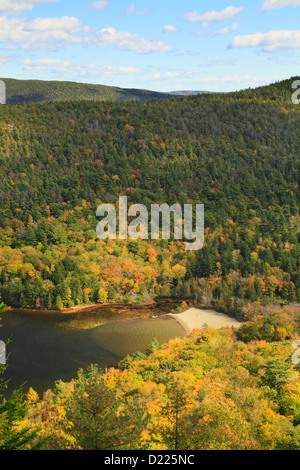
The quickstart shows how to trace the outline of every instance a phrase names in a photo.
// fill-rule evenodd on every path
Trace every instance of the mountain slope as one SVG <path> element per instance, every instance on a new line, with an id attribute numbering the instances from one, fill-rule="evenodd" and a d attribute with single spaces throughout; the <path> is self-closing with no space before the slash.
<path id="1" fill-rule="evenodd" d="M 291 80 L 266 87 L 229 94 L 204 94 L 171 99 L 121 103 L 84 101 L 0 106 L 0 295 L 7 304 L 26 307 L 38 306 L 50 308 L 56 305 L 67 307 L 82 302 L 144 301 L 156 295 L 180 295 L 202 298 L 208 306 L 212 300 L 225 310 L 237 315 L 237 302 L 252 301 L 300 302 L 299 247 L 299 171 L 300 107 L 291 102 Z M 118 204 L 119 196 L 128 195 L 128 205 L 135 203 L 144 204 L 149 210 L 152 203 L 204 204 L 206 235 L 204 249 L 192 253 L 185 251 L 183 244 L 174 247 L 165 240 L 153 241 L 105 243 L 97 239 L 96 228 L 98 221 L 95 215 L 100 203 Z"/>
<path id="2" fill-rule="evenodd" d="M 79 83 L 74 82 L 52 81 L 28 80 L 21 80 L 2 78 L 6 85 L 7 97 L 7 104 L 28 103 L 41 103 L 49 101 L 76 101 L 80 100 L 89 101 L 114 101 L 118 102 L 129 101 L 136 101 L 169 98 L 172 94 L 161 93 L 147 90 L 129 89 L 108 86 Z"/>

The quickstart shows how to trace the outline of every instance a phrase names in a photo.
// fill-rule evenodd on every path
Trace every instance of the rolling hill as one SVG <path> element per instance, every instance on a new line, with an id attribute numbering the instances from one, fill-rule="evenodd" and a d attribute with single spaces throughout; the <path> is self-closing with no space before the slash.
<path id="1" fill-rule="evenodd" d="M 92 102 L 105 101 L 119 102 L 128 101 L 137 101 L 159 99 L 168 98 L 172 96 L 171 94 L 157 92 L 153 91 L 136 89 L 128 89 L 110 86 L 61 81 L 21 80 L 5 78 L 2 78 L 6 85 L 7 99 L 7 104 L 30 103 L 42 103 L 51 101 L 55 102 L 60 101 L 94 101 Z"/>

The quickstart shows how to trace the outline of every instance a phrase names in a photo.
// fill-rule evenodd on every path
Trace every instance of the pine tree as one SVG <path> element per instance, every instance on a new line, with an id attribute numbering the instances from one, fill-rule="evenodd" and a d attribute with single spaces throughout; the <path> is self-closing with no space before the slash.
<path id="1" fill-rule="evenodd" d="M 32 226 L 33 225 L 29 225 L 26 230 L 25 237 L 25 238 L 27 245 L 32 246 L 36 246 L 37 242 L 37 239 L 35 231 Z"/>
<path id="2" fill-rule="evenodd" d="M 22 419 L 24 419 L 26 412 L 26 407 L 23 400 L 23 394 L 21 389 L 13 391 L 12 395 L 8 400 L 4 399 L 0 405 L 0 450 L 38 450 L 43 448 L 46 440 L 38 438 L 38 430 L 27 427 L 20 430 L 16 430 L 16 424 Z"/>
<path id="3" fill-rule="evenodd" d="M 146 356 L 150 356 L 151 355 L 155 352 L 160 348 L 160 344 L 157 338 L 153 338 L 153 339 L 147 347 L 145 352 Z"/>

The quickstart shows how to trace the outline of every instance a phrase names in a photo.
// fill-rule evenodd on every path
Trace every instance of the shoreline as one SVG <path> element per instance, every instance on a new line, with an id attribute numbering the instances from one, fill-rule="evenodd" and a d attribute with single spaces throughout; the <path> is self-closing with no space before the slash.
<path id="1" fill-rule="evenodd" d="M 181 326 L 187 335 L 188 336 L 190 336 L 192 332 L 188 327 L 187 324 L 180 319 L 178 318 L 176 318 L 178 314 L 169 313 L 165 315 L 164 316 L 172 319 L 177 322 L 177 324 Z"/>
<path id="2" fill-rule="evenodd" d="M 174 319 L 184 328 L 186 332 L 190 335 L 194 329 L 201 329 L 204 325 L 215 328 L 232 327 L 238 328 L 243 324 L 235 319 L 223 313 L 210 309 L 205 309 L 192 307 L 185 311 L 181 313 L 170 313 L 166 315 Z"/>
<path id="3" fill-rule="evenodd" d="M 213 307 L 209 308 L 205 308 L 204 305 L 195 306 L 193 299 L 189 299 L 177 297 L 165 296 L 158 296 L 154 298 L 140 303 L 114 303 L 92 304 L 83 304 L 72 307 L 60 309 L 53 308 L 49 309 L 29 308 L 24 308 L 11 306 L 7 306 L 7 310 L 1 313 L 1 315 L 13 311 L 24 314 L 49 314 L 62 315 L 88 313 L 94 313 L 103 310 L 119 310 L 120 312 L 135 311 L 140 309 L 151 310 L 155 311 L 160 310 L 162 314 L 168 314 L 177 316 L 181 314 L 169 312 L 172 308 L 180 306 L 183 301 L 187 303 L 189 309 L 199 310 L 205 313 L 210 312 L 216 312 L 217 315 L 224 316 L 227 318 L 232 318 L 224 313 L 218 312 Z M 294 309 L 296 314 L 300 314 L 300 303 L 296 303 L 286 304 Z M 271 307 L 282 307 L 284 305 L 262 304 L 265 311 Z M 236 321 L 234 317 L 232 321 Z"/>
<path id="4" fill-rule="evenodd" d="M 157 298 L 137 304 L 112 303 L 94 304 L 87 304 L 77 305 L 73 307 L 60 309 L 53 309 L 23 308 L 19 307 L 7 306 L 7 310 L 2 313 L 3 316 L 7 312 L 17 312 L 23 314 L 29 314 L 52 315 L 62 315 L 88 313 L 94 313 L 103 310 L 118 310 L 120 313 L 129 311 L 133 311 L 141 309 L 147 310 L 161 310 L 161 315 L 166 314 L 168 310 L 172 307 L 172 304 L 177 306 L 182 300 L 182 299 L 167 297 L 157 297 Z"/>
<path id="5" fill-rule="evenodd" d="M 98 310 L 107 309 L 121 309 L 128 310 L 130 309 L 135 310 L 141 308 L 149 308 L 153 307 L 158 306 L 155 301 L 151 302 L 147 302 L 140 304 L 124 304 L 110 303 L 100 304 L 78 305 L 73 307 L 60 309 L 47 309 L 27 308 L 15 307 L 9 306 L 6 311 L 16 311 L 20 313 L 26 313 L 49 314 L 59 314 L 63 315 L 70 314 L 81 313 Z"/>
<path id="6" fill-rule="evenodd" d="M 182 299 L 170 298 L 156 298 L 156 300 L 147 301 L 140 304 L 122 304 L 110 303 L 100 304 L 80 305 L 70 308 L 65 308 L 61 310 L 49 309 L 50 310 L 38 309 L 24 309 L 11 307 L 6 311 L 18 314 L 39 315 L 56 315 L 62 317 L 70 317 L 74 314 L 73 320 L 78 316 L 83 315 L 81 320 L 94 317 L 98 314 L 104 313 L 105 324 L 109 318 L 114 318 L 113 322 L 115 322 L 119 316 L 125 321 L 144 318 L 157 318 L 162 317 L 173 319 L 184 331 L 187 336 L 190 336 L 193 330 L 198 329 L 202 329 L 204 325 L 215 328 L 230 327 L 238 328 L 243 324 L 232 317 L 212 309 L 207 309 L 200 307 L 194 307 L 190 302 L 188 309 L 180 313 L 171 312 L 172 306 L 179 305 Z M 4 311 L 2 317 L 6 315 Z"/>

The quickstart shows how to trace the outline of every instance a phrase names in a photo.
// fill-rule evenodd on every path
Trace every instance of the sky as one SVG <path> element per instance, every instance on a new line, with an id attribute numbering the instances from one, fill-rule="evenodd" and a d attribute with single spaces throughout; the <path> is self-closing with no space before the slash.
<path id="1" fill-rule="evenodd" d="M 180 90 L 201 90 L 225 92 L 255 87 L 299 75 L 300 57 L 300 0 L 213 0 L 209 1 L 193 0 L 133 0 L 102 0 L 93 2 L 88 0 L 0 0 L 0 77 L 7 78 L 70 81 L 152 90 L 165 92 Z"/>

